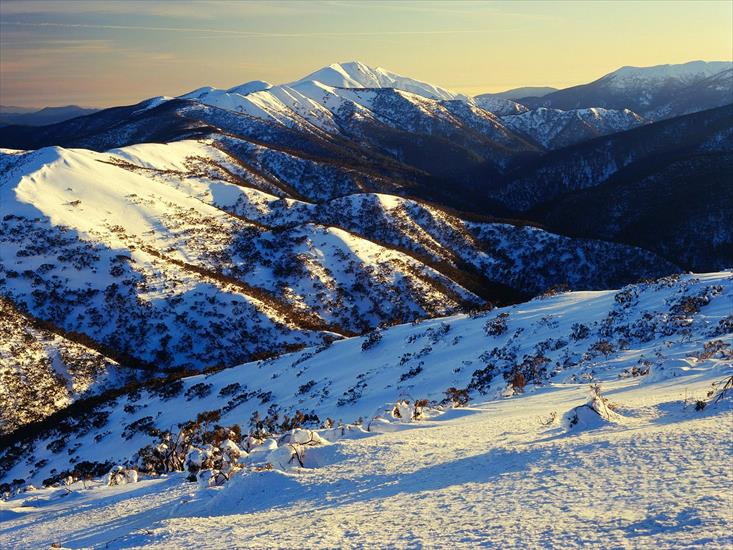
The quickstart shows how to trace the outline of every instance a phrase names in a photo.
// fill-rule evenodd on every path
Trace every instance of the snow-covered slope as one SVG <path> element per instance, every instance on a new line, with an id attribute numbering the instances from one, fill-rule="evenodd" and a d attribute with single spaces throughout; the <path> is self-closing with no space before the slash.
<path id="1" fill-rule="evenodd" d="M 731 452 L 729 427 L 733 421 L 729 400 L 695 411 L 691 399 L 704 396 L 722 372 L 707 368 L 692 368 L 681 377 L 650 383 L 644 377 L 605 382 L 602 388 L 624 416 L 620 422 L 601 422 L 596 429 L 568 429 L 561 424 L 542 424 L 587 401 L 587 386 L 554 386 L 534 395 L 456 409 L 391 433 L 344 439 L 308 450 L 306 468 L 288 472 L 247 470 L 237 473 L 227 485 L 201 489 L 178 473 L 142 479 L 137 483 L 108 487 L 99 482 L 76 482 L 67 487 L 35 490 L 0 503 L 1 541 L 6 548 L 46 548 L 55 543 L 65 548 L 266 548 L 445 547 L 560 548 L 604 547 L 727 548 L 733 543 L 729 530 L 733 488 L 730 472 Z"/>
<path id="2" fill-rule="evenodd" d="M 676 272 L 678 267 L 642 250 L 602 242 L 568 238 L 528 226 L 466 221 L 436 207 L 399 197 L 360 191 L 367 178 L 261 146 L 239 143 L 239 157 L 230 156 L 220 141 L 138 145 L 103 153 L 79 149 L 47 148 L 32 152 L 6 151 L 0 157 L 4 175 L 0 183 L 0 294 L 31 315 L 66 332 L 79 333 L 127 369 L 129 378 L 151 378 L 171 369 L 230 366 L 251 358 L 369 330 L 381 323 L 407 322 L 418 317 L 445 315 L 489 302 L 510 303 L 564 282 L 575 288 L 605 288 L 636 278 Z M 340 185 L 318 203 L 296 198 L 326 192 L 333 181 Z M 122 378 L 109 378 L 102 387 L 112 387 Z"/>
<path id="3" fill-rule="evenodd" d="M 659 120 L 733 103 L 733 80 L 731 73 L 733 62 L 727 61 L 714 62 L 694 61 L 689 63 L 648 67 L 623 67 L 590 83 L 557 91 L 540 98 L 527 98 L 523 101 L 532 108 L 541 106 L 566 110 L 595 107 L 611 109 L 629 109 L 651 120 Z M 724 84 L 720 86 L 713 85 L 719 78 Z"/>
<path id="4" fill-rule="evenodd" d="M 675 80 L 686 83 L 698 81 L 714 75 L 726 70 L 730 70 L 733 63 L 729 61 L 721 61 L 707 62 L 698 60 L 680 64 L 667 64 L 645 67 L 626 66 L 610 73 L 601 79 L 611 87 L 627 89 L 640 89 L 650 85 L 665 83 L 670 80 Z"/>
<path id="5" fill-rule="evenodd" d="M 568 111 L 564 111 L 556 109 L 539 108 L 530 111 L 526 110 L 517 114 L 502 115 L 502 122 L 512 129 L 530 137 L 549 149 L 555 149 L 571 145 L 597 137 L 627 130 L 639 126 L 645 122 L 643 118 L 627 109 L 621 110 L 611 110 L 600 108 L 577 109 Z"/>
<path id="6" fill-rule="evenodd" d="M 245 433 L 262 419 L 273 429 L 302 410 L 315 426 L 328 418 L 347 423 L 362 419 L 364 428 L 379 432 L 393 427 L 384 418 L 384 407 L 401 399 L 439 402 L 496 400 L 511 396 L 523 402 L 522 394 L 544 394 L 622 379 L 637 385 L 676 379 L 678 396 L 690 376 L 703 376 L 709 382 L 733 375 L 733 308 L 733 276 L 732 272 L 671 277 L 612 291 L 555 294 L 511 307 L 400 326 L 217 372 L 113 394 L 111 398 L 11 437 L 6 441 L 1 473 L 6 481 L 19 478 L 35 484 L 71 469 L 79 461 L 135 461 L 137 450 L 156 441 L 158 430 L 172 430 L 206 411 L 218 410 L 222 426 L 238 424 Z M 695 390 L 688 399 L 706 399 Z M 558 421 L 571 406 L 558 410 Z"/>
<path id="7" fill-rule="evenodd" d="M 571 239 L 529 226 L 515 226 L 504 223 L 469 222 L 442 209 L 413 200 L 386 194 L 365 192 L 357 186 L 340 190 L 342 195 L 316 195 L 317 203 L 295 199 L 285 191 L 292 186 L 299 195 L 312 196 L 315 189 L 324 190 L 330 185 L 331 177 L 314 177 L 319 172 L 300 165 L 302 161 L 274 151 L 257 149 L 257 154 L 247 158 L 248 165 L 256 170 L 257 179 L 242 171 L 242 176 L 250 178 L 244 186 L 229 174 L 211 170 L 212 163 L 205 164 L 193 157 L 187 157 L 197 169 L 208 173 L 209 178 L 189 178 L 189 173 L 170 161 L 181 153 L 175 150 L 186 146 L 182 143 L 163 146 L 148 144 L 114 151 L 134 165 L 147 168 L 147 175 L 157 177 L 164 173 L 163 182 L 173 184 L 202 201 L 252 222 L 280 232 L 307 223 L 340 228 L 386 247 L 410 252 L 431 265 L 449 265 L 456 269 L 467 264 L 489 279 L 527 293 L 538 293 L 562 281 L 576 288 L 604 288 L 621 284 L 633 273 L 643 276 L 676 271 L 676 267 L 643 252 L 602 242 Z M 339 175 L 343 186 L 351 174 L 347 172 Z M 573 258 L 571 262 L 557 262 L 558 257 Z M 274 186 L 273 181 L 280 183 L 281 188 Z"/>
<path id="8" fill-rule="evenodd" d="M 467 97 L 442 88 L 388 71 L 380 67 L 370 67 L 358 61 L 335 63 L 316 71 L 293 83 L 294 84 L 316 81 L 332 87 L 345 88 L 394 88 L 410 92 L 427 98 L 444 100 L 463 99 Z"/>
<path id="9" fill-rule="evenodd" d="M 136 378 L 98 350 L 88 348 L 95 343 L 57 329 L 48 323 L 41 322 L 17 310 L 9 300 L 0 297 L 0 433 L 7 433 L 27 423 L 43 419 L 50 414 L 67 406 L 75 399 L 109 385 L 122 385 Z"/>
<path id="10" fill-rule="evenodd" d="M 477 105 L 483 109 L 491 112 L 498 116 L 503 117 L 509 115 L 515 115 L 523 113 L 527 111 L 527 107 L 510 99 L 494 97 L 492 94 L 485 94 L 483 95 L 476 96 L 472 99 Z"/>
<path id="11" fill-rule="evenodd" d="M 230 364 L 243 354 L 277 350 L 281 345 L 313 342 L 313 330 L 346 333 L 395 317 L 442 313 L 474 297 L 440 273 L 405 254 L 382 247 L 341 230 L 306 223 L 287 232 L 272 233 L 269 229 L 207 204 L 162 177 L 152 179 L 118 155 L 52 148 L 28 153 L 5 153 L 6 173 L 0 191 L 3 251 L 2 292 L 37 315 L 71 331 L 78 331 L 158 368 Z M 187 179 L 186 163 L 197 157 L 236 170 L 235 163 L 219 150 L 205 144 L 180 142 L 165 149 L 155 145 L 147 157 L 153 161 L 165 150 L 167 170 L 182 170 L 182 179 Z M 330 324 L 334 315 L 350 324 L 350 328 Z M 222 194 L 235 187 L 221 183 Z M 413 296 L 418 301 L 407 304 L 405 296 Z M 146 148 L 135 148 L 137 160 Z M 240 327 L 236 332 L 223 327 L 231 325 Z"/>
<path id="12" fill-rule="evenodd" d="M 340 131 L 336 117 L 345 115 L 369 118 L 375 117 L 371 111 L 378 89 L 397 90 L 409 93 L 403 97 L 416 96 L 438 101 L 442 100 L 469 99 L 464 96 L 378 68 L 369 67 L 358 61 L 339 64 L 333 64 L 292 83 L 275 86 L 259 81 L 251 82 L 225 90 L 221 90 L 209 87 L 201 88 L 179 97 L 196 101 L 209 105 L 255 116 L 305 130 L 309 124 L 332 133 Z M 383 123 L 388 114 L 378 117 Z M 414 99 L 411 101 L 426 104 Z"/>

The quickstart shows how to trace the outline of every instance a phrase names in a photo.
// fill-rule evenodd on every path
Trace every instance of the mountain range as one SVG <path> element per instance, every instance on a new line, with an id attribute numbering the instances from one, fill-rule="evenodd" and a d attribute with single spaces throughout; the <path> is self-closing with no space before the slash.
<path id="1" fill-rule="evenodd" d="M 6 434 L 124 385 L 231 366 L 420 319 L 519 303 L 552 289 L 601 290 L 688 270 L 715 271 L 733 266 L 733 199 L 729 182 L 733 157 L 733 112 L 729 62 L 692 63 L 645 68 L 622 68 L 588 85 L 523 97 L 489 94 L 472 97 L 357 62 L 333 64 L 293 82 L 276 86 L 259 80 L 224 90 L 205 86 L 176 98 L 161 96 L 40 127 L 13 125 L 0 128 L 0 305 L 5 313 L 0 327 L 9 337 L 0 359 L 5 395 L 0 414 Z M 36 407 L 38 390 L 54 398 Z"/>
<path id="2" fill-rule="evenodd" d="M 620 68 L 592 82 L 565 89 L 530 87 L 473 97 L 360 62 L 335 63 L 282 85 L 255 80 L 222 90 L 208 85 L 176 97 L 161 96 L 89 113 L 71 107 L 8 115 L 0 129 L 0 548 L 34 548 L 567 547 L 730 548 L 733 373 L 733 72 L 730 61 Z"/>
<path id="3" fill-rule="evenodd" d="M 13 125 L 41 126 L 65 121 L 77 117 L 94 113 L 100 109 L 80 107 L 75 105 L 56 107 L 47 107 L 40 109 L 32 109 L 0 105 L 0 126 Z"/>

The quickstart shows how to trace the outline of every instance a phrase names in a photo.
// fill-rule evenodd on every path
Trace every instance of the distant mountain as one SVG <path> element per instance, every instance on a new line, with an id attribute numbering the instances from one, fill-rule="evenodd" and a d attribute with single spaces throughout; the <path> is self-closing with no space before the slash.
<path id="1" fill-rule="evenodd" d="M 59 107 L 47 107 L 40 110 L 20 111 L 16 108 L 10 107 L 4 107 L 0 108 L 0 125 L 16 125 L 39 126 L 47 125 L 56 123 L 80 116 L 91 114 L 98 111 L 98 109 L 88 108 L 84 108 L 74 105 Z"/>
<path id="2" fill-rule="evenodd" d="M 641 126 L 627 131 L 596 139 L 551 152 L 532 163 L 528 163 L 510 174 L 499 186 L 491 191 L 491 196 L 517 211 L 526 211 L 571 192 L 598 186 L 622 170 L 636 163 L 648 162 L 671 163 L 681 157 L 693 153 L 708 143 L 720 141 L 720 147 L 725 149 L 731 140 L 726 137 L 733 128 L 733 104 L 722 107 Z"/>
<path id="3" fill-rule="evenodd" d="M 408 193 L 461 208 L 474 204 L 480 193 L 481 182 L 467 175 L 472 168 L 488 167 L 485 178 L 493 178 L 524 158 L 541 155 L 542 147 L 506 127 L 498 117 L 469 100 L 436 100 L 393 88 L 352 89 L 331 87 L 317 82 L 307 81 L 293 86 L 278 86 L 245 95 L 206 88 L 184 99 L 156 98 L 131 106 L 108 109 L 89 116 L 35 130 L 23 127 L 8 127 L 0 130 L 0 146 L 27 149 L 55 145 L 103 150 L 144 142 L 162 142 L 222 133 L 332 159 L 346 165 L 369 165 L 369 170 L 402 180 L 399 184 L 377 185 L 376 191 Z M 465 192 L 455 193 L 456 185 Z"/>
<path id="4" fill-rule="evenodd" d="M 527 86 L 523 87 L 515 88 L 501 92 L 489 93 L 482 94 L 476 97 L 492 97 L 498 99 L 507 99 L 519 102 L 524 98 L 530 97 L 537 98 L 545 96 L 558 90 L 557 88 L 544 86 Z"/>
<path id="5" fill-rule="evenodd" d="M 484 94 L 482 95 L 476 96 L 472 99 L 478 106 L 499 116 L 514 115 L 526 112 L 529 108 L 519 103 L 508 99 L 495 97 L 493 94 Z"/>
<path id="6" fill-rule="evenodd" d="M 11 114 L 15 114 L 30 113 L 38 111 L 38 108 L 33 108 L 23 107 L 4 105 L 0 105 L 0 115 Z"/>
<path id="7" fill-rule="evenodd" d="M 524 98 L 523 103 L 532 108 L 545 107 L 566 110 L 595 107 L 611 109 L 629 109 L 649 119 L 656 120 L 703 110 L 733 103 L 733 62 L 728 61 L 714 62 L 695 61 L 676 65 L 661 65 L 650 67 L 623 67 L 590 83 L 557 91 L 540 98 Z"/>
<path id="8" fill-rule="evenodd" d="M 645 123 L 643 118 L 627 109 L 621 110 L 611 110 L 600 108 L 577 109 L 569 111 L 564 111 L 556 109 L 540 108 L 534 110 L 503 116 L 501 121 L 510 128 L 527 136 L 549 149 L 557 149 L 585 141 L 593 138 L 627 130 Z"/>
<path id="9" fill-rule="evenodd" d="M 687 269 L 713 270 L 733 265 L 733 197 L 729 178 L 733 168 L 733 104 L 642 126 L 631 130 L 592 140 L 552 152 L 536 163 L 516 171 L 490 195 L 492 199 L 503 201 L 507 207 L 524 210 L 526 217 L 539 221 L 562 233 L 610 240 L 642 247 L 678 262 Z"/>
<path id="10" fill-rule="evenodd" d="M 707 270 L 723 269 L 733 265 L 733 186 L 730 181 L 733 162 L 733 146 L 726 153 L 700 151 L 686 155 L 681 155 L 670 162 L 647 163 L 624 170 L 601 185 L 570 194 L 546 206 L 543 218 L 547 225 L 567 234 L 583 235 L 606 240 L 625 242 L 654 251 L 664 257 L 673 258 L 688 269 Z"/>
<path id="11" fill-rule="evenodd" d="M 42 128 L 8 127 L 0 130 L 0 147 L 32 149 L 53 145 L 102 151 L 148 142 L 170 142 L 184 140 L 211 140 L 234 161 L 257 171 L 258 189 L 274 195 L 319 204 L 359 193 L 378 193 L 428 201 L 443 207 L 546 224 L 540 209 L 566 195 L 601 184 L 629 164 L 659 155 L 671 162 L 676 151 L 683 151 L 731 125 L 721 111 L 706 111 L 687 122 L 651 123 L 629 133 L 631 129 L 650 121 L 628 109 L 585 108 L 568 110 L 526 107 L 510 100 L 488 97 L 466 98 L 439 87 L 356 62 L 330 65 L 290 84 L 274 85 L 255 80 L 226 90 L 204 87 L 178 98 L 156 97 L 132 106 L 118 107 Z M 720 67 L 714 63 L 671 71 L 677 80 L 691 81 L 715 94 L 724 89 L 725 71 L 698 79 L 700 72 L 713 72 Z M 657 70 L 620 71 L 616 76 L 628 82 L 656 82 L 670 71 L 667 67 Z M 686 103 L 686 96 L 680 93 L 676 99 Z"/>
<path id="12" fill-rule="evenodd" d="M 315 81 L 329 86 L 343 88 L 395 88 L 409 92 L 432 99 L 448 100 L 466 98 L 462 94 L 458 94 L 439 87 L 388 71 L 380 67 L 372 68 L 358 61 L 343 63 L 336 63 L 318 70 L 293 83 L 293 85 Z"/>

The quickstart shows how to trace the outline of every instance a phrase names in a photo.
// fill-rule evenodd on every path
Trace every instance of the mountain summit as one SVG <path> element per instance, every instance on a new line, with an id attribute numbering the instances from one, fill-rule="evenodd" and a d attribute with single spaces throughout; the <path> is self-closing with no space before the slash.
<path id="1" fill-rule="evenodd" d="M 335 63 L 316 71 L 291 84 L 296 84 L 309 81 L 317 81 L 332 87 L 349 88 L 395 88 L 433 99 L 448 100 L 466 98 L 466 96 L 452 92 L 443 88 L 394 73 L 379 67 L 374 68 L 358 61 Z"/>

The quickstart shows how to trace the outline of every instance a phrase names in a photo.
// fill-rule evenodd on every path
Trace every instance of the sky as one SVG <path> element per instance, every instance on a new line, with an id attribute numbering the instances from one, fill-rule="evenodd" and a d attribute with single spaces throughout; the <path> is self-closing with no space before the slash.
<path id="1" fill-rule="evenodd" d="M 450 1 L 272 1 L 128 1 L 0 0 L 0 104 L 30 107 L 74 104 L 99 107 L 128 104 L 159 95 L 179 95 L 204 85 L 225 88 L 258 78 L 276 84 L 292 81 L 331 63 L 356 60 L 470 95 L 529 85 L 546 85 L 561 88 L 592 81 L 624 65 L 643 66 L 697 60 L 731 60 L 733 56 L 733 1 L 518 1 L 512 2 Z"/>

